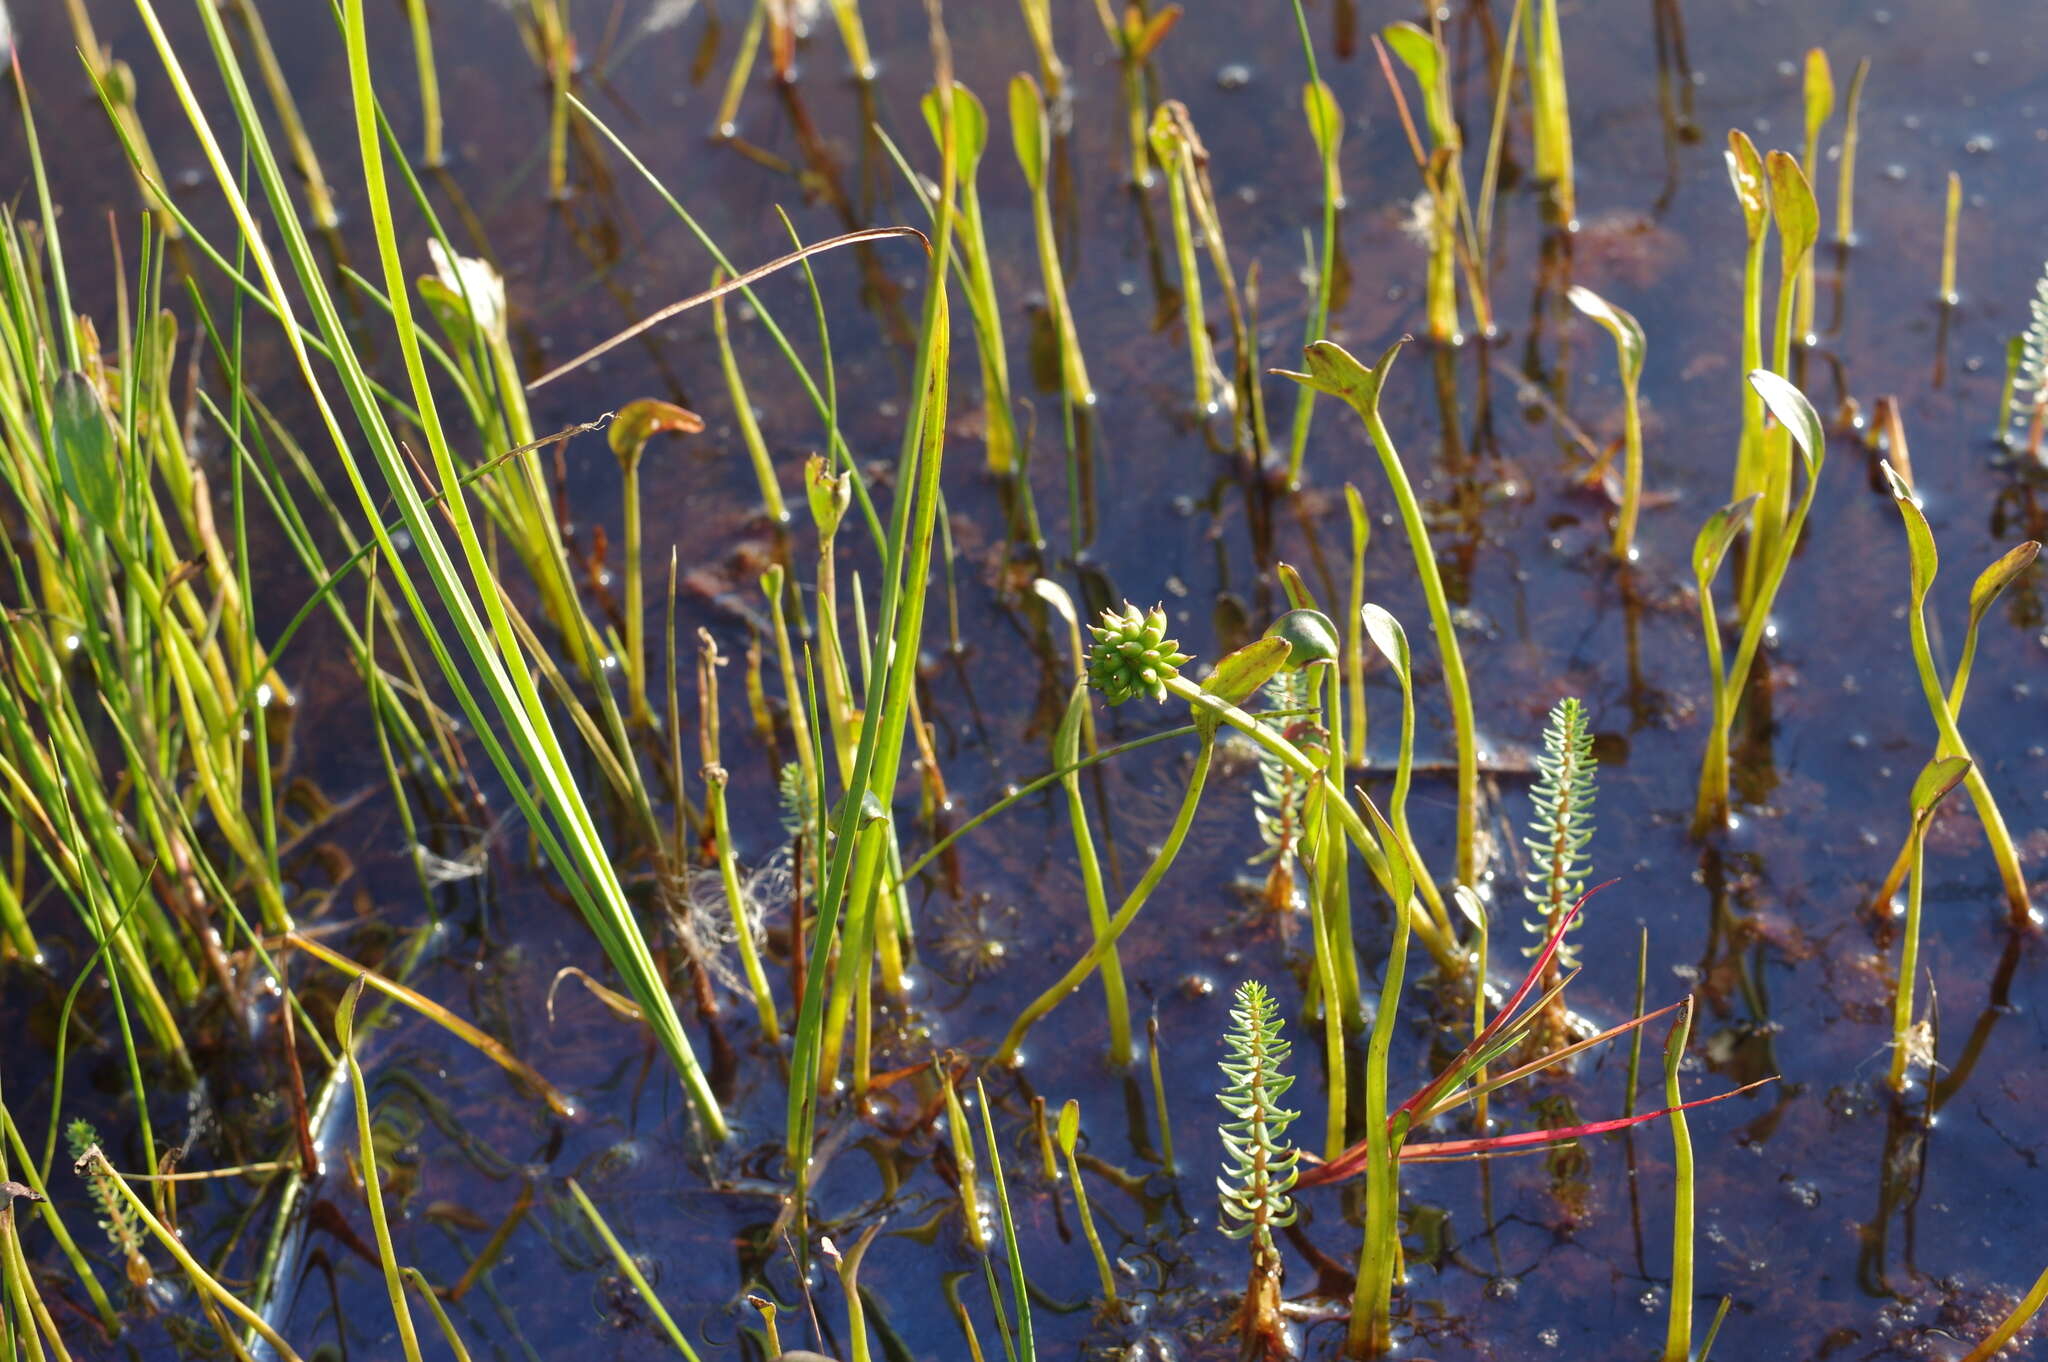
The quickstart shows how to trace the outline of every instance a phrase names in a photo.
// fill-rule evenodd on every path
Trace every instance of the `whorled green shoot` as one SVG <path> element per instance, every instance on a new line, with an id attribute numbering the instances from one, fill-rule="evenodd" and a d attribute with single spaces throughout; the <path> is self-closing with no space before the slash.
<path id="1" fill-rule="evenodd" d="M 1810 185 L 1819 183 L 1819 135 L 1834 111 L 1835 88 L 1830 64 L 1824 49 L 1815 46 L 1806 53 L 1802 78 L 1804 145 L 1800 164 Z M 1803 345 L 1814 344 L 1815 289 L 1816 285 L 1814 261 L 1810 252 L 1802 265 L 1799 278 L 1795 324 L 1796 339 Z"/>
<path id="2" fill-rule="evenodd" d="M 1240 1322 L 1248 1355 L 1268 1342 L 1278 1345 L 1282 1264 L 1273 1231 L 1292 1224 L 1298 1213 L 1290 1194 L 1298 1175 L 1299 1154 L 1286 1134 L 1299 1114 L 1280 1105 L 1294 1079 L 1284 1069 L 1290 1051 L 1274 999 L 1264 985 L 1249 980 L 1238 985 L 1225 1042 L 1231 1056 L 1219 1064 L 1226 1081 L 1217 1099 L 1230 1118 L 1218 1127 L 1226 1153 L 1219 1185 L 1223 1232 L 1231 1238 L 1250 1239 L 1252 1262 Z"/>
<path id="3" fill-rule="evenodd" d="M 82 1177 L 106 1184 L 113 1196 L 122 1200 L 136 1221 L 169 1253 L 198 1291 L 250 1329 L 277 1353 L 282 1362 L 303 1362 L 302 1358 L 273 1327 L 212 1275 L 188 1249 L 179 1234 L 161 1222 L 109 1162 L 98 1145 L 92 1145 L 74 1163 L 74 1170 Z"/>
<path id="4" fill-rule="evenodd" d="M 2008 339 L 2004 347 L 2005 363 L 1996 416 L 1991 438 L 2002 447 L 2010 448 L 2013 443 L 2012 418 L 2016 410 L 2017 386 L 2026 351 L 2027 339 L 2026 334 L 2016 334 Z"/>
<path id="5" fill-rule="evenodd" d="M 1319 340 L 1305 350 L 1307 372 L 1285 374 L 1299 383 L 1346 400 L 1364 421 L 1395 499 L 1428 606 L 1442 663 L 1445 689 L 1456 734 L 1458 806 L 1456 872 L 1457 883 L 1477 883 L 1476 822 L 1479 803 L 1476 725 L 1472 696 L 1445 588 L 1419 500 L 1378 409 L 1383 384 L 1402 343 L 1395 343 L 1370 370 L 1333 341 Z M 1431 947 L 1441 963 L 1444 956 Z"/>
<path id="6" fill-rule="evenodd" d="M 1531 814 L 1524 842 L 1531 859 L 1523 894 L 1541 917 L 1527 924 L 1540 943 L 1528 951 L 1532 955 L 1583 894 L 1591 862 L 1587 852 L 1594 830 L 1590 814 L 1597 795 L 1597 764 L 1585 706 L 1575 697 L 1565 697 L 1551 709 L 1543 735 L 1543 752 L 1537 756 L 1538 778 L 1530 792 Z M 1546 987 L 1554 985 L 1559 972 L 1576 967 L 1577 950 L 1568 939 L 1559 946 Z"/>
<path id="7" fill-rule="evenodd" d="M 1916 779 L 1911 794 L 1911 827 L 1908 840 L 1909 864 L 1908 893 L 1899 968 L 1894 988 L 1892 1053 L 1888 1081 L 1894 1093 L 1905 1091 L 1909 1067 L 1918 1059 L 1932 1060 L 1926 1052 L 1932 1047 L 1916 1042 L 1914 1017 L 1923 897 L 1926 830 L 1941 802 L 1968 774 L 1973 764 L 1966 757 L 1954 756 L 1931 760 Z"/>
<path id="8" fill-rule="evenodd" d="M 2007 401 L 2012 431 L 2009 442 L 2018 443 L 2032 460 L 2039 462 L 2043 459 L 2044 436 L 2048 436 L 2048 267 L 2045 267 L 2029 305 L 2030 322 L 2019 339 L 2019 358 L 2012 392 Z"/>
<path id="9" fill-rule="evenodd" d="M 1882 465 L 1906 529 L 1910 570 L 1911 596 L 1908 618 L 1913 653 L 1922 691 L 1937 730 L 1936 757 L 1970 758 L 1970 752 L 1956 723 L 1955 712 L 1933 656 L 1925 605 L 1940 563 L 1931 527 L 1912 492 L 1888 463 Z M 2010 921 L 2017 928 L 2035 921 L 2024 871 L 2013 839 L 1985 779 L 1981 764 L 1972 763 L 1963 779 L 1984 830 L 2005 891 Z"/>
<path id="10" fill-rule="evenodd" d="M 1646 354 L 1646 335 L 1636 317 L 1582 286 L 1573 285 L 1567 294 L 1572 306 L 1608 331 L 1615 341 L 1624 401 L 1624 467 L 1622 500 L 1612 539 L 1612 554 L 1618 561 L 1631 562 L 1636 558 L 1634 539 L 1641 501 L 1643 473 L 1643 437 L 1638 391 Z"/>
<path id="11" fill-rule="evenodd" d="M 1276 911 L 1290 910 L 1295 902 L 1297 861 L 1306 831 L 1306 816 L 1310 785 L 1276 756 L 1261 749 L 1259 753 L 1259 788 L 1253 792 L 1254 818 L 1263 848 L 1249 862 L 1267 867 L 1263 896 L 1268 907 Z M 1312 679 L 1306 671 L 1281 671 L 1268 684 L 1264 693 L 1265 704 L 1273 711 L 1296 716 L 1313 709 Z M 1304 743 L 1305 725 L 1313 725 L 1313 719 L 1294 717 L 1281 721 L 1283 735 L 1306 751 L 1314 744 Z"/>
<path id="12" fill-rule="evenodd" d="M 1078 1102 L 1070 1099 L 1063 1104 L 1057 1120 L 1056 1139 L 1064 1160 L 1075 1199 L 1077 1213 L 1096 1268 L 1105 1303 L 1115 1303 L 1118 1298 L 1114 1277 L 1093 1218 L 1077 1155 L 1080 1111 Z"/>

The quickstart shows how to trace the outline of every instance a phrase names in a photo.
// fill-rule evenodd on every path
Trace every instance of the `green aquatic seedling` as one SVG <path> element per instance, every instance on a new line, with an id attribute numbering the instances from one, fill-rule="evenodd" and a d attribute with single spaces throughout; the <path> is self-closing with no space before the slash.
<path id="1" fill-rule="evenodd" d="M 1552 708 L 1543 735 L 1543 751 L 1537 758 L 1539 777 L 1531 791 L 1532 814 L 1524 844 L 1532 859 L 1523 893 L 1542 919 L 1527 925 L 1545 939 L 1554 924 L 1566 915 L 1583 893 L 1589 869 L 1588 847 L 1594 831 L 1590 813 L 1597 794 L 1598 768 L 1584 706 L 1577 698 L 1565 697 Z M 1561 945 L 1544 987 L 1555 987 L 1560 971 L 1577 967 L 1577 949 L 1568 942 Z"/>
<path id="2" fill-rule="evenodd" d="M 1219 1065 L 1227 1081 L 1217 1098 L 1230 1118 L 1218 1128 L 1225 1148 L 1223 1174 L 1218 1180 L 1223 1233 L 1234 1239 L 1250 1239 L 1252 1261 L 1239 1323 L 1246 1356 L 1287 1356 L 1280 1310 L 1282 1263 L 1273 1233 L 1293 1223 L 1298 1213 L 1290 1194 L 1298 1175 L 1299 1154 L 1285 1132 L 1300 1114 L 1280 1105 L 1294 1078 L 1283 1070 L 1292 1046 L 1281 1034 L 1283 1025 L 1269 990 L 1250 980 L 1237 986 L 1226 1043 L 1232 1056 Z"/>
<path id="3" fill-rule="evenodd" d="M 1080 1111 L 1078 1102 L 1071 1099 L 1064 1103 L 1057 1120 L 1056 1134 L 1057 1142 L 1064 1159 L 1075 1198 L 1078 1215 L 1096 1267 L 1105 1302 L 1114 1303 L 1118 1298 L 1113 1274 L 1095 1224 L 1078 1160 L 1077 1147 Z"/>
<path id="4" fill-rule="evenodd" d="M 1803 75 L 1804 146 L 1801 166 L 1809 183 L 1819 183 L 1819 135 L 1835 109 L 1835 88 L 1830 64 L 1824 49 L 1814 47 L 1805 56 Z M 1814 344 L 1815 268 L 1810 252 L 1801 267 L 1798 288 L 1795 325 L 1797 337 L 1801 344 Z"/>
<path id="5" fill-rule="evenodd" d="M 1306 373 L 1280 372 L 1306 387 L 1344 399 L 1363 420 L 1395 499 L 1426 598 L 1442 663 L 1445 689 L 1456 734 L 1458 799 L 1456 877 L 1458 883 L 1474 884 L 1477 876 L 1476 833 L 1479 802 L 1476 725 L 1472 696 L 1447 596 L 1420 503 L 1379 410 L 1380 395 L 1390 367 L 1406 341 L 1391 346 L 1370 369 L 1334 342 L 1319 339 L 1304 350 Z"/>
<path id="6" fill-rule="evenodd" d="M 2023 447 L 2029 458 L 2037 462 L 2043 459 L 2044 434 L 2048 434 L 2048 267 L 2045 267 L 2029 305 L 2030 323 L 2018 340 L 2019 357 L 2013 391 L 2008 401 L 2012 431 L 2010 439 Z"/>
<path id="7" fill-rule="evenodd" d="M 634 719 L 643 722 L 652 720 L 647 700 L 644 582 L 640 485 L 640 465 L 646 446 L 660 433 L 693 434 L 704 430 L 704 421 L 693 412 L 663 401 L 645 398 L 622 407 L 607 432 L 608 442 L 620 466 L 623 486 L 622 495 L 624 601 L 623 606 L 627 678 Z"/>
<path id="8" fill-rule="evenodd" d="M 1956 707 L 1943 685 L 1932 651 L 1925 606 L 1940 563 L 1930 524 L 1911 491 L 1888 462 L 1882 465 L 1906 529 L 1909 557 L 1911 596 L 1908 618 L 1913 653 L 1923 693 L 1938 734 L 1935 757 L 1971 757 L 1956 721 Z M 1965 784 L 1989 842 L 2005 890 L 2011 923 L 2018 928 L 2034 921 L 2028 886 L 2015 844 L 1979 764 L 1972 763 L 1965 774 Z M 1980 582 L 1985 609 L 2002 587 Z M 1974 645 L 1965 652 L 1965 661 L 1974 662 Z M 2006 567 L 2010 555 L 1993 568 Z M 1959 681 L 1968 674 L 1959 670 Z"/>
<path id="9" fill-rule="evenodd" d="M 1535 0 L 1537 8 L 1527 34 L 1536 178 L 1550 186 L 1553 211 L 1558 224 L 1569 229 L 1576 226 L 1576 209 L 1573 150 L 1558 0 Z"/>
<path id="10" fill-rule="evenodd" d="M 1951 756 L 1932 759 L 1916 779 L 1911 792 L 1911 828 L 1908 840 L 1910 863 L 1908 896 L 1899 969 L 1895 984 L 1892 1053 L 1888 1082 L 1895 1093 L 1905 1091 L 1910 1060 L 1928 1048 L 1914 1044 L 1914 999 L 1917 979 L 1924 882 L 1924 857 L 1926 830 L 1941 802 L 1967 777 L 1973 765 L 1967 757 Z"/>
<path id="11" fill-rule="evenodd" d="M 1123 4 L 1121 19 L 1112 11 L 1113 0 L 1095 0 L 1096 12 L 1106 34 L 1116 48 L 1122 73 L 1122 88 L 1127 123 L 1130 183 L 1140 189 L 1149 188 L 1153 182 L 1147 150 L 1147 116 L 1146 65 L 1183 15 L 1183 6 L 1174 2 L 1148 14 L 1144 5 L 1131 0 Z"/>
<path id="12" fill-rule="evenodd" d="M 1812 405 L 1796 387 L 1771 371 L 1754 370 L 1747 379 L 1777 421 L 1782 435 L 1801 452 L 1806 477 L 1801 494 L 1782 532 L 1767 542 L 1760 533 L 1752 537 L 1751 554 L 1758 571 L 1755 598 L 1744 608 L 1741 634 L 1733 661 L 1723 673 L 1718 621 L 1711 594 L 1713 581 L 1745 518 L 1760 513 L 1768 493 L 1758 490 L 1712 515 L 1694 542 L 1693 561 L 1714 691 L 1712 724 L 1704 756 L 1694 819 L 1695 837 L 1726 824 L 1729 813 L 1729 741 L 1733 723 L 1766 631 L 1770 611 L 1786 576 L 1814 500 L 1825 459 L 1826 434 Z"/>
<path id="13" fill-rule="evenodd" d="M 1574 285 L 1567 294 L 1573 306 L 1607 330 L 1615 341 L 1624 397 L 1624 464 L 1623 497 L 1612 541 L 1613 557 L 1628 562 L 1635 558 L 1634 537 L 1639 512 L 1643 474 L 1643 440 L 1639 401 L 1639 388 L 1646 352 L 1646 335 L 1634 315 L 1608 302 L 1585 287 Z"/>

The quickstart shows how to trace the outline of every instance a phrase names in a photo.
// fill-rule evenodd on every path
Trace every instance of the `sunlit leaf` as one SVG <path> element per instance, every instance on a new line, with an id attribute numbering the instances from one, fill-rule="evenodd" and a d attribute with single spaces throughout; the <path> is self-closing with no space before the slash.
<path id="1" fill-rule="evenodd" d="M 648 442 L 660 433 L 696 434 L 705 429 L 703 419 L 695 413 L 674 404 L 655 399 L 643 399 L 629 403 L 618 411 L 607 433 L 609 445 L 622 464 L 629 467 L 637 464 Z"/>
<path id="2" fill-rule="evenodd" d="M 1646 352 L 1646 337 L 1642 327 L 1632 314 L 1610 303 L 1583 286 L 1573 285 L 1568 292 L 1569 301 L 1578 310 L 1605 328 L 1615 339 L 1619 353 L 1624 380 L 1632 386 L 1640 379 Z"/>
<path id="3" fill-rule="evenodd" d="M 1361 607 L 1361 617 L 1365 631 L 1377 650 L 1394 668 L 1398 676 L 1405 679 L 1409 676 L 1411 664 L 1410 648 L 1404 630 L 1396 617 L 1379 605 L 1369 602 Z"/>
<path id="4" fill-rule="evenodd" d="M 1944 798 L 1966 779 L 1972 766 L 1970 758 L 1959 756 L 1948 756 L 1934 759 L 1927 764 L 1916 779 L 1911 791 L 1910 802 L 1915 822 L 1920 822 L 1929 818 Z"/>
<path id="5" fill-rule="evenodd" d="M 1832 114 L 1835 100 L 1835 89 L 1829 61 L 1823 48 L 1815 47 L 1806 52 L 1803 85 L 1805 126 L 1807 139 L 1810 143 L 1817 138 L 1819 130 Z"/>
<path id="6" fill-rule="evenodd" d="M 1719 508 L 1708 518 L 1696 537 L 1692 555 L 1693 572 L 1703 588 L 1717 575 L 1723 560 L 1743 528 L 1761 494 L 1753 493 L 1741 500 Z"/>
<path id="7" fill-rule="evenodd" d="M 1794 385 L 1768 370 L 1755 369 L 1748 376 L 1748 381 L 1760 396 L 1773 417 L 1786 427 L 1802 453 L 1809 478 L 1818 476 L 1825 454 L 1825 432 L 1817 413 L 1803 393 Z"/>
<path id="8" fill-rule="evenodd" d="M 1754 244 L 1769 222 L 1770 202 L 1762 158 L 1750 138 L 1740 130 L 1731 130 L 1728 135 L 1728 149 L 1724 154 L 1731 183 L 1744 216 L 1747 238 Z"/>
<path id="9" fill-rule="evenodd" d="M 1795 157 L 1775 149 L 1766 156 L 1765 166 L 1770 192 L 1772 213 L 1777 223 L 1782 245 L 1781 268 L 1784 277 L 1789 278 L 1797 273 L 1819 236 L 1819 217 L 1817 203 L 1806 176 Z"/>
<path id="10" fill-rule="evenodd" d="M 1011 80 L 1009 87 L 1009 108 L 1013 145 L 1016 157 L 1030 187 L 1035 193 L 1042 188 L 1047 162 L 1047 121 L 1038 85 L 1030 75 L 1020 73 Z"/>

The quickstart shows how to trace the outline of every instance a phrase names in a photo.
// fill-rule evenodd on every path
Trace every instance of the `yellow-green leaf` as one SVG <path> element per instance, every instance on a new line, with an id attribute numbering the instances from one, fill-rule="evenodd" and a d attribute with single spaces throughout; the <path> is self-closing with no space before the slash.
<path id="1" fill-rule="evenodd" d="M 1744 216 L 1747 238 L 1753 244 L 1765 230 L 1769 220 L 1770 202 L 1763 160 L 1750 138 L 1738 129 L 1728 133 L 1728 149 L 1724 154 L 1731 183 Z"/>
<path id="2" fill-rule="evenodd" d="M 1034 193 L 1042 189 L 1047 162 L 1048 125 L 1039 87 L 1031 75 L 1019 73 L 1009 84 L 1009 108 L 1014 151 L 1028 183 Z"/>
<path id="3" fill-rule="evenodd" d="M 1640 378 L 1646 353 L 1646 337 L 1642 327 L 1632 314 L 1610 303 L 1583 286 L 1573 285 L 1568 292 L 1568 299 L 1576 309 L 1602 326 L 1615 338 L 1624 380 L 1632 389 Z"/>
<path id="4" fill-rule="evenodd" d="M 1804 108 L 1806 136 L 1809 144 L 1816 139 L 1820 129 L 1832 114 L 1835 98 L 1835 90 L 1829 61 L 1823 48 L 1815 47 L 1806 52 L 1804 68 Z"/>
<path id="5" fill-rule="evenodd" d="M 1315 140 L 1319 157 L 1327 164 L 1335 159 L 1342 141 L 1343 123 L 1341 109 L 1327 84 L 1319 81 L 1303 86 L 1303 102 L 1309 128 Z"/>
<path id="6" fill-rule="evenodd" d="M 637 465 L 646 445 L 655 435 L 666 432 L 685 434 L 700 433 L 704 428 L 704 421 L 697 414 L 674 404 L 654 399 L 643 399 L 629 403 L 618 411 L 607 433 L 610 447 L 623 466 Z"/>
<path id="7" fill-rule="evenodd" d="M 1787 428 L 1803 456 L 1808 478 L 1817 477 L 1825 457 L 1825 432 L 1815 409 L 1796 386 L 1768 370 L 1754 369 L 1748 376 L 1748 380 L 1774 418 Z"/>
<path id="8" fill-rule="evenodd" d="M 1693 570 L 1701 591 L 1707 590 L 1761 495 L 1753 492 L 1747 497 L 1719 508 L 1707 519 L 1696 537 L 1692 554 Z"/>
<path id="9" fill-rule="evenodd" d="M 1772 213 L 1777 223 L 1782 245 L 1781 268 L 1783 276 L 1789 279 L 1797 274 L 1819 235 L 1818 207 L 1809 183 L 1796 158 L 1784 152 L 1773 150 L 1766 158 L 1765 165 L 1770 191 Z"/>
<path id="10" fill-rule="evenodd" d="M 1971 759 L 1959 756 L 1939 757 L 1929 762 L 1915 780 L 1911 794 L 1911 805 L 1915 822 L 1922 822 L 1930 817 L 1943 799 L 1966 779 L 1972 765 Z"/>

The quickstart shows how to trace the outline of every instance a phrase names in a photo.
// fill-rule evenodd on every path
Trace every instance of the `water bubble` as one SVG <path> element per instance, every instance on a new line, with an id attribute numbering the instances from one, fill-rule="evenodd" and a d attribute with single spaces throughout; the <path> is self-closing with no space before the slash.
<path id="1" fill-rule="evenodd" d="M 1820 1192 L 1817 1185 L 1809 1180 L 1792 1180 L 1786 1184 L 1786 1190 L 1789 1196 L 1800 1205 L 1809 1209 L 1817 1205 L 1820 1199 Z"/>
<path id="2" fill-rule="evenodd" d="M 1220 68 L 1215 75 L 1216 83 L 1221 90 L 1232 91 L 1242 89 L 1250 83 L 1253 74 L 1249 65 L 1242 63 L 1229 63 Z"/>
<path id="3" fill-rule="evenodd" d="M 1995 140 L 1989 133 L 1979 133 L 1967 138 L 1964 143 L 1965 152 L 1972 155 L 1979 155 L 1986 154 L 1994 148 Z"/>
<path id="4" fill-rule="evenodd" d="M 1541 1329 L 1537 1335 L 1538 1341 L 1544 1346 L 1550 1348 L 1557 1348 L 1561 1341 L 1561 1332 L 1554 1326 Z"/>
<path id="5" fill-rule="evenodd" d="M 1903 164 L 1895 163 L 1889 163 L 1883 168 L 1882 173 L 1885 179 L 1894 182 L 1903 182 L 1907 177 L 1907 169 Z"/>

